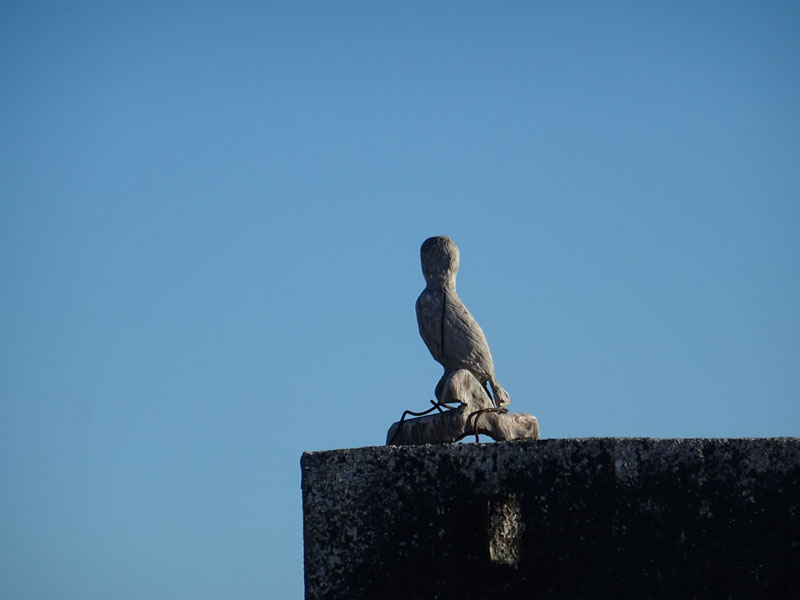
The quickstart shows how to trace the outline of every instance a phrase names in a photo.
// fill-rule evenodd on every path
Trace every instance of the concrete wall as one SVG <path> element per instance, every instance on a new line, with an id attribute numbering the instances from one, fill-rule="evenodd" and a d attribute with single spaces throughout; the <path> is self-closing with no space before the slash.
<path id="1" fill-rule="evenodd" d="M 424 446 L 374 447 L 303 454 L 302 461 L 306 595 L 307 599 L 478 598 L 588 597 L 741 598 L 800 598 L 800 438 L 750 439 L 631 439 L 599 438 Z"/>

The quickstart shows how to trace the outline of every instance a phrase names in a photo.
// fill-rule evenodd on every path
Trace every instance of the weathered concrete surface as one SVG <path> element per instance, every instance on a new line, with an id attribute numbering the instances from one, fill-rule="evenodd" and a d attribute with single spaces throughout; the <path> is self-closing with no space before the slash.
<path id="1" fill-rule="evenodd" d="M 306 595 L 307 599 L 476 598 L 595 597 L 678 598 L 800 598 L 800 438 L 746 439 L 633 439 L 597 438 L 422 446 L 387 446 L 309 453 L 302 456 Z"/>

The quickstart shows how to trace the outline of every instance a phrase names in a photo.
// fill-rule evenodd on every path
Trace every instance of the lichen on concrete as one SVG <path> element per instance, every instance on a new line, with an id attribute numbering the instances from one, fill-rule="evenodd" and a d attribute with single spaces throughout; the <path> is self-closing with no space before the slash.
<path id="1" fill-rule="evenodd" d="M 515 567 L 519 564 L 521 545 L 521 535 L 524 528 L 519 503 L 515 495 L 510 495 L 504 498 L 488 500 L 488 554 L 491 562 L 498 564 Z"/>

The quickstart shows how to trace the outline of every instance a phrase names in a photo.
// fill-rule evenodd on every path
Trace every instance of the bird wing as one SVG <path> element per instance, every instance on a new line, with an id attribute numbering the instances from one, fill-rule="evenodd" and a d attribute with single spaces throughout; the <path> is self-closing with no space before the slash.
<path id="1" fill-rule="evenodd" d="M 455 363 L 459 366 L 468 369 L 484 383 L 494 377 L 494 367 L 488 343 L 482 330 L 477 322 L 457 296 L 453 298 L 448 294 L 445 329 L 444 356 L 444 361 Z"/>

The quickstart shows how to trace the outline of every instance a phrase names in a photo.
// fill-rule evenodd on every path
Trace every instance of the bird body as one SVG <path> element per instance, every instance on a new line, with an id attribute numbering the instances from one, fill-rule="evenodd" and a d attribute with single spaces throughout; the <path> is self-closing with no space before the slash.
<path id="1" fill-rule="evenodd" d="M 439 236 L 424 241 L 421 250 L 421 262 L 427 285 L 416 301 L 416 313 L 420 334 L 434 359 L 444 367 L 445 372 L 436 389 L 436 396 L 440 399 L 441 389 L 448 376 L 459 369 L 465 369 L 471 372 L 483 386 L 496 407 L 502 407 L 510 402 L 508 395 L 496 380 L 493 362 L 488 343 L 482 330 L 460 299 L 456 291 L 455 279 L 459 264 L 459 250 L 449 237 Z M 488 383 L 491 387 L 493 394 L 489 394 Z"/>

